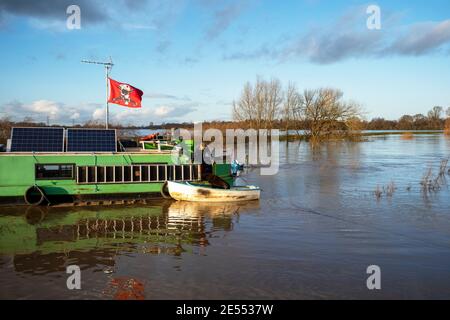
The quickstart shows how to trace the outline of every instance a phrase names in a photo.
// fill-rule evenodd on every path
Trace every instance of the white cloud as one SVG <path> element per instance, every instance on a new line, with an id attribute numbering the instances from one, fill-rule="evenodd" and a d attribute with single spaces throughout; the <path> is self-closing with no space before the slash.
<path id="1" fill-rule="evenodd" d="M 95 120 L 102 120 L 104 119 L 106 115 L 105 113 L 105 109 L 103 108 L 98 108 L 96 109 L 95 109 L 92 115 L 92 118 Z"/>
<path id="2" fill-rule="evenodd" d="M 15 120 L 21 120 L 25 117 L 30 117 L 37 121 L 46 121 L 47 116 L 55 122 L 52 123 L 65 124 L 71 124 L 74 120 L 80 124 L 90 120 L 97 120 L 104 121 L 105 117 L 105 107 L 97 103 L 81 103 L 75 106 L 68 106 L 62 103 L 49 100 L 37 100 L 29 104 L 24 104 L 18 101 L 13 101 L 0 106 L 2 113 L 10 117 Z M 111 121 L 118 122 L 124 124 L 143 124 L 154 121 L 175 121 L 196 110 L 198 103 L 192 103 L 188 104 L 166 104 L 153 107 L 145 107 L 138 109 L 134 109 L 111 105 L 109 110 Z"/>
<path id="3" fill-rule="evenodd" d="M 188 105 L 161 105 L 154 108 L 144 107 L 140 109 L 130 109 L 126 108 L 116 109 L 115 108 L 113 118 L 114 116 L 115 121 L 125 124 L 131 123 L 132 124 L 138 124 L 161 120 L 166 121 L 175 121 L 180 118 L 196 110 L 197 104 L 190 104 Z"/>
<path id="4" fill-rule="evenodd" d="M 407 29 L 407 33 L 397 38 L 394 42 L 386 51 L 390 53 L 408 55 L 423 55 L 450 43 L 450 19 L 438 22 L 431 22 L 413 25 Z"/>
<path id="5" fill-rule="evenodd" d="M 35 101 L 30 105 L 25 106 L 24 108 L 30 111 L 42 114 L 46 114 L 47 115 L 52 119 L 58 119 L 59 117 L 60 110 L 63 104 L 52 101 L 46 100 L 38 100 L 36 101 Z"/>
<path id="6" fill-rule="evenodd" d="M 156 116 L 163 117 L 165 116 L 174 110 L 174 108 L 173 107 L 161 106 L 157 108 L 156 108 L 154 112 Z"/>
<path id="7" fill-rule="evenodd" d="M 266 42 L 252 50 L 238 50 L 233 53 L 223 55 L 224 60 L 250 60 L 263 59 L 275 61 L 280 63 L 299 59 L 305 59 L 311 62 L 321 64 L 329 64 L 353 58 L 380 58 L 393 55 L 406 56 L 419 56 L 441 51 L 445 52 L 450 46 L 450 19 L 405 25 L 397 25 L 392 23 L 397 19 L 391 14 L 385 14 L 381 30 L 371 31 L 359 22 L 367 17 L 364 7 L 356 7 L 340 18 L 330 24 L 313 27 L 307 31 L 300 34 Z"/>
<path id="8" fill-rule="evenodd" d="M 74 112 L 70 117 L 70 119 L 75 120 L 80 118 L 80 113 L 78 112 Z"/>

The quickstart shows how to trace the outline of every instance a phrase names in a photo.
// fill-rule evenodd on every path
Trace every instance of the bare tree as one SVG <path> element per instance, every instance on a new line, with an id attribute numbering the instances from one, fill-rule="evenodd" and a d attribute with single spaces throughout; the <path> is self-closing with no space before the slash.
<path id="1" fill-rule="evenodd" d="M 233 102 L 233 119 L 239 121 L 247 121 L 254 129 L 273 128 L 281 118 L 284 123 L 285 130 L 296 129 L 299 136 L 300 125 L 305 125 L 307 134 L 314 143 L 334 136 L 343 135 L 347 136 L 351 133 L 362 128 L 362 123 L 359 118 L 360 114 L 358 106 L 354 103 L 343 101 L 343 93 L 339 90 L 327 88 L 306 90 L 300 95 L 294 83 L 289 83 L 285 92 L 278 78 L 268 81 L 258 77 L 255 84 L 246 83 L 237 102 Z"/>
<path id="2" fill-rule="evenodd" d="M 281 82 L 277 79 L 273 78 L 270 82 L 264 82 L 264 86 L 266 93 L 266 103 L 264 113 L 265 128 L 268 129 L 273 128 L 273 124 L 279 114 L 281 106 L 283 102 L 283 95 Z"/>
<path id="3" fill-rule="evenodd" d="M 258 76 L 255 86 L 253 94 L 254 94 L 254 100 L 255 106 L 254 110 L 256 118 L 256 120 L 255 118 L 256 124 L 255 128 L 258 129 L 262 128 L 265 107 L 267 98 L 266 93 L 265 86 L 265 82 L 259 77 Z"/>
<path id="4" fill-rule="evenodd" d="M 283 98 L 281 82 L 277 79 L 273 79 L 269 82 L 259 77 L 258 77 L 254 86 L 249 83 L 246 83 L 242 91 L 238 102 L 233 102 L 233 119 L 239 121 L 246 121 L 250 123 L 252 127 L 256 129 L 267 128 L 272 128 L 274 123 L 278 116 L 280 107 L 283 101 Z"/>
<path id="5" fill-rule="evenodd" d="M 244 86 L 240 98 L 238 102 L 233 101 L 233 119 L 239 121 L 248 121 L 252 127 L 255 123 L 254 122 L 257 116 L 255 113 L 255 103 L 253 86 L 248 82 Z"/>
<path id="6" fill-rule="evenodd" d="M 301 112 L 301 98 L 295 83 L 289 82 L 288 86 L 285 93 L 285 97 L 282 110 L 282 117 L 284 125 L 287 136 L 290 129 L 298 129 L 298 126 L 294 127 L 294 123 L 301 121 L 302 117 Z M 299 130 L 297 130 L 297 135 L 300 135 Z"/>
<path id="7" fill-rule="evenodd" d="M 444 108 L 440 106 L 434 106 L 428 113 L 428 121 L 430 129 L 433 128 L 442 128 L 443 121 L 442 121 L 441 117 L 442 111 L 443 113 Z"/>
<path id="8" fill-rule="evenodd" d="M 439 106 L 434 106 L 428 113 L 428 118 L 432 120 L 439 121 L 441 119 L 441 115 L 443 111 L 443 107 Z"/>
<path id="9" fill-rule="evenodd" d="M 6 144 L 7 139 L 9 139 L 11 131 L 12 124 L 11 122 L 11 118 L 7 116 L 5 117 L 0 118 L 0 143 L 5 144 Z"/>
<path id="10" fill-rule="evenodd" d="M 301 109 L 305 119 L 307 134 L 313 143 L 336 136 L 340 135 L 344 132 L 346 134 L 351 130 L 352 124 L 355 123 L 355 118 L 359 118 L 361 113 L 359 107 L 354 103 L 343 101 L 343 92 L 339 90 L 328 88 L 320 88 L 322 89 L 305 90 L 301 97 Z"/>

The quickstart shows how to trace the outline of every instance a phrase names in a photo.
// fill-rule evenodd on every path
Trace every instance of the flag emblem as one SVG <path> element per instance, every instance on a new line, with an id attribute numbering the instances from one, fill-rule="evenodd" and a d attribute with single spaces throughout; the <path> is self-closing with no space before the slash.
<path id="1" fill-rule="evenodd" d="M 108 78 L 110 90 L 108 102 L 132 108 L 141 108 L 141 103 L 142 99 L 143 91 L 132 86 L 126 83 L 121 83 L 110 78 Z"/>

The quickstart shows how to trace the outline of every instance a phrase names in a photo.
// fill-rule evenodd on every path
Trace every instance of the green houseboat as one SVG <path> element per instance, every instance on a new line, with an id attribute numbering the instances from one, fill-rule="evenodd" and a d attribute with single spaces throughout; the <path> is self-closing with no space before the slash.
<path id="1" fill-rule="evenodd" d="M 74 152 L 69 146 L 70 135 L 66 131 L 75 129 L 63 129 L 63 145 L 60 152 L 39 151 L 43 141 L 51 139 L 45 136 L 40 141 L 36 140 L 40 133 L 39 128 L 31 128 L 36 131 L 29 138 L 35 141 L 25 148 L 14 148 L 14 144 L 21 146 L 14 138 L 14 127 L 9 144 L 9 150 L 0 153 L 0 204 L 23 203 L 35 205 L 47 202 L 51 203 L 83 201 L 97 199 L 116 199 L 127 198 L 136 199 L 160 197 L 163 186 L 166 181 L 197 181 L 201 179 L 202 173 L 202 165 L 192 163 L 191 159 L 182 155 L 172 156 L 172 151 L 140 149 L 117 151 L 103 152 L 105 151 Z M 213 168 L 213 174 L 231 182 L 230 165 L 226 164 L 215 164 Z M 117 142 L 114 134 L 114 141 L 115 147 Z"/>

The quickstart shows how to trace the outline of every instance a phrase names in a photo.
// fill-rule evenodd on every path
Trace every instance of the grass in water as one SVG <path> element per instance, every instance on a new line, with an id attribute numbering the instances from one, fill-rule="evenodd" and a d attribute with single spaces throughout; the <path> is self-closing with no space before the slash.
<path id="1" fill-rule="evenodd" d="M 446 174 L 450 174 L 450 170 L 447 172 L 447 168 L 449 158 L 441 160 L 438 172 L 437 174 L 434 174 L 432 168 L 429 168 L 424 175 L 420 183 L 422 187 L 422 191 L 426 193 L 431 192 L 436 192 L 440 190 L 446 183 Z"/>

